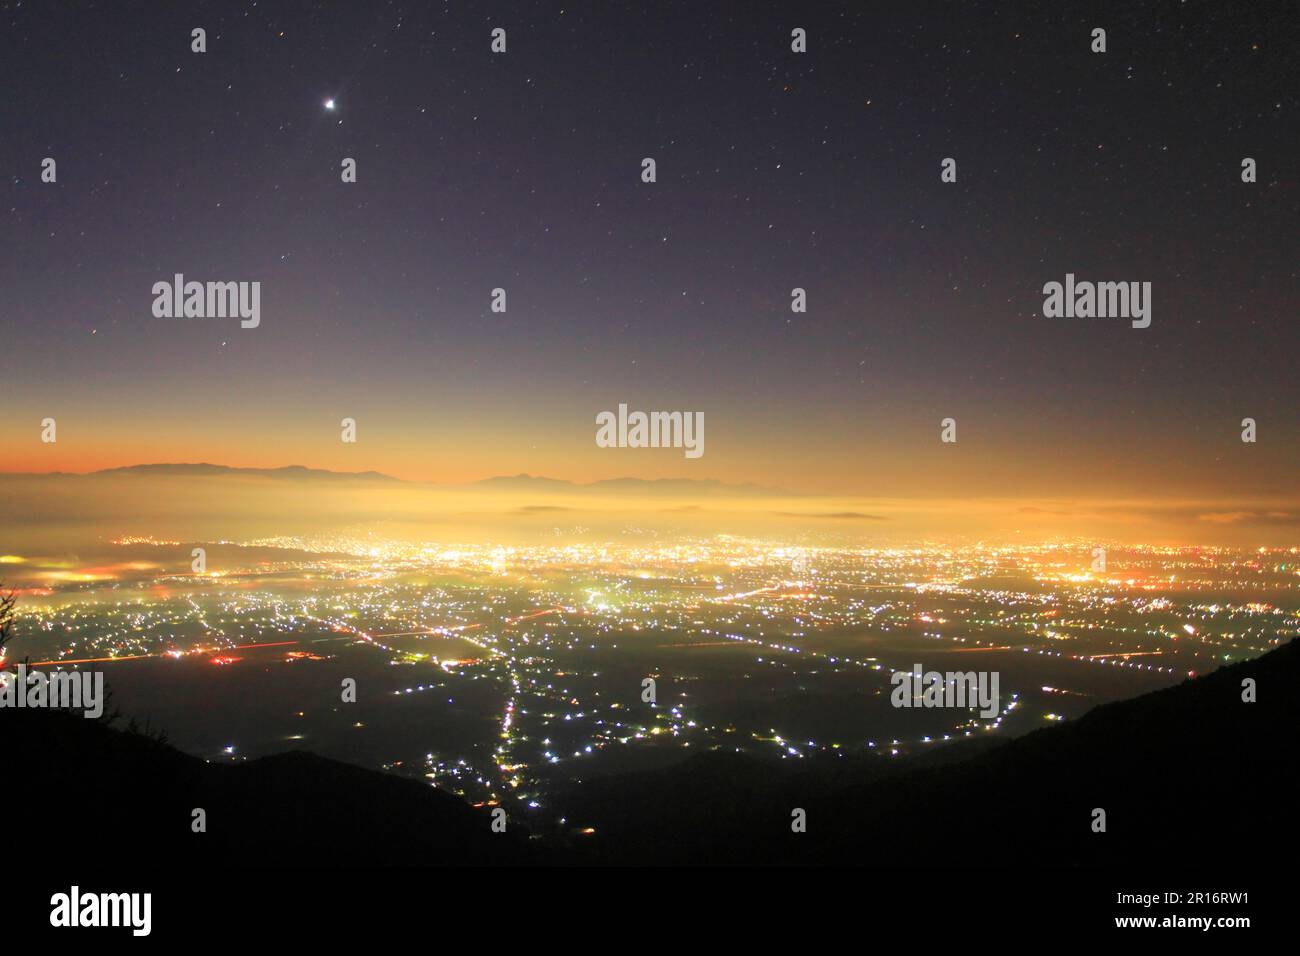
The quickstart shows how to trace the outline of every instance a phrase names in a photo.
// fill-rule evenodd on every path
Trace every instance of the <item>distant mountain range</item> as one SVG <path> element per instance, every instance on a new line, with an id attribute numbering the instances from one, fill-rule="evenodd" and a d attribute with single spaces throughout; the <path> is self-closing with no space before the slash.
<path id="1" fill-rule="evenodd" d="M 716 495 L 766 497 L 791 497 L 789 492 L 747 483 L 741 484 L 726 483 L 713 479 L 641 479 L 628 477 L 600 480 L 586 484 L 525 474 L 513 476 L 499 476 L 475 482 L 473 487 L 536 492 L 585 492 L 649 495 Z"/>
<path id="2" fill-rule="evenodd" d="M 498 476 L 474 482 L 461 488 L 539 493 L 584 493 L 663 496 L 793 497 L 787 492 L 751 484 L 731 484 L 712 479 L 644 479 L 625 477 L 582 483 L 525 474 Z M 375 471 L 343 472 L 292 465 L 276 468 L 235 467 L 208 463 L 150 463 L 99 470 L 83 475 L 60 472 L 41 474 L 7 474 L 0 477 L 56 477 L 143 476 L 216 477 L 235 476 L 325 482 L 356 481 L 416 484 Z"/>
<path id="3" fill-rule="evenodd" d="M 296 465 L 291 465 L 278 468 L 254 468 L 236 467 L 206 463 L 155 463 L 120 467 L 90 472 L 92 476 L 120 475 L 221 476 L 231 475 L 254 476 L 282 479 L 317 480 L 356 480 L 398 482 L 402 480 L 375 471 L 355 472 L 339 472 Z"/>

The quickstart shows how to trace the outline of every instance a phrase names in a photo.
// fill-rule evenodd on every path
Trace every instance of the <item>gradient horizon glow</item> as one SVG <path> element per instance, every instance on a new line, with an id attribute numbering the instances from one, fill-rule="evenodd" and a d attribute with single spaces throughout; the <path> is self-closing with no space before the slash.
<path id="1" fill-rule="evenodd" d="M 493 58 L 483 16 L 464 11 L 357 7 L 318 11 L 268 3 L 193 13 L 158 4 L 117 11 L 7 8 L 0 71 L 9 94 L 0 161 L 7 173 L 0 279 L 5 294 L 0 473 L 82 472 L 157 461 L 273 468 L 291 464 L 453 485 L 520 471 L 580 482 L 619 477 L 718 479 L 855 502 L 886 498 L 934 501 L 924 534 L 964 527 L 994 499 L 1008 516 L 1035 514 L 1034 533 L 1086 533 L 1076 515 L 1105 509 L 1182 515 L 1160 535 L 1193 543 L 1240 524 L 1239 542 L 1286 543 L 1300 520 L 1300 377 L 1295 374 L 1297 295 L 1294 65 L 1266 9 L 1247 17 L 1174 9 L 1156 19 L 1059 9 L 972 21 L 912 6 L 677 4 L 501 13 L 511 49 Z M 708 452 L 694 462 L 673 451 L 596 448 L 594 415 L 618 405 L 703 411 Z M 1044 319 L 1041 286 L 1065 276 L 1153 282 L 1154 323 L 1140 332 L 1122 321 Z M 198 280 L 262 282 L 262 326 L 247 331 L 230 319 L 154 319 L 150 286 L 179 272 Z M 1095 57 L 1085 42 L 1095 19 L 1109 23 L 1112 51 Z M 196 15 L 209 33 L 208 53 L 188 51 Z M 814 38 L 807 55 L 789 53 L 790 25 Z M 939 161 L 958 158 L 958 183 L 940 183 Z M 1259 182 L 1240 182 L 1241 156 L 1258 160 Z M 49 55 L 65 48 L 114 52 L 70 61 Z M 940 444 L 939 421 L 957 419 L 959 442 Z M 341 418 L 357 419 L 357 444 L 338 441 Z M 807 289 L 808 313 L 790 313 L 790 289 Z M 58 159 L 58 183 L 40 182 L 42 157 Z M 358 182 L 340 183 L 341 158 L 357 158 Z M 657 159 L 658 183 L 638 181 L 644 156 Z M 494 287 L 508 289 L 508 313 L 488 310 Z M 1258 421 L 1259 443 L 1240 442 L 1242 418 Z M 40 443 L 43 418 L 58 421 L 58 444 Z M 1004 517 L 992 529 L 1021 533 Z"/>

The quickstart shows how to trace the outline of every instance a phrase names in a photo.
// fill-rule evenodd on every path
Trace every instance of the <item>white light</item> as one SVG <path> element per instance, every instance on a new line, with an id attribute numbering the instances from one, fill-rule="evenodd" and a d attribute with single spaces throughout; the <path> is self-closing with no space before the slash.
<path id="1" fill-rule="evenodd" d="M 335 110 L 335 102 L 332 98 L 326 100 L 324 104 L 325 109 L 330 110 Z"/>

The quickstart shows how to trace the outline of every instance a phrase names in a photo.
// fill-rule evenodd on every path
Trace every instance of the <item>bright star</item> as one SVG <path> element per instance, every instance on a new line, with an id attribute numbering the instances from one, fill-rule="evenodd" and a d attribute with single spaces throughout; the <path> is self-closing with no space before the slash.
<path id="1" fill-rule="evenodd" d="M 330 110 L 335 110 L 335 102 L 332 98 L 326 100 L 324 104 L 325 109 Z"/>

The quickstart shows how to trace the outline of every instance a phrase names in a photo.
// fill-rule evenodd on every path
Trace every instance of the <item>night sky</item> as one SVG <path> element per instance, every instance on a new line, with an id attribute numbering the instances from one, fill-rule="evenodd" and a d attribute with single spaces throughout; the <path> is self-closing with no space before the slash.
<path id="1" fill-rule="evenodd" d="M 0 471 L 78 471 L 148 461 L 205 461 L 271 467 L 294 463 L 449 483 L 523 471 L 582 481 L 630 474 L 752 481 L 803 491 L 873 494 L 1295 495 L 1299 467 L 1297 102 L 1300 74 L 1296 6 L 1284 3 L 710 3 L 0 3 L 1 322 L 4 345 Z M 705 412 L 706 454 L 596 448 L 594 415 L 617 406 Z M 241 330 L 237 319 L 153 317 L 151 286 L 180 272 L 189 280 L 261 281 L 261 327 Z M 1085 280 L 1152 282 L 1152 321 L 1044 318 L 1042 286 L 1070 272 Z M 343 416 L 358 420 L 358 444 L 338 441 Z M 940 444 L 939 421 L 957 419 L 958 443 Z M 1259 443 L 1242 444 L 1240 420 L 1258 420 Z M 39 441 L 44 417 L 58 420 L 58 444 Z M 790 312 L 794 286 L 808 290 L 807 314 Z M 507 313 L 489 311 L 492 288 L 507 289 Z M 192 28 L 207 29 L 207 53 L 190 52 Z M 790 52 L 793 28 L 807 29 L 808 53 Z M 1090 52 L 1092 28 L 1107 29 L 1107 53 Z M 357 159 L 357 183 L 340 182 L 342 158 Z M 507 53 L 490 52 L 492 28 L 507 30 Z M 939 181 L 944 157 L 957 159 L 957 183 Z M 641 183 L 642 158 L 656 159 L 658 182 Z M 1258 161 L 1257 183 L 1241 182 L 1242 158 Z M 40 181 L 44 157 L 57 160 L 57 183 Z"/>

